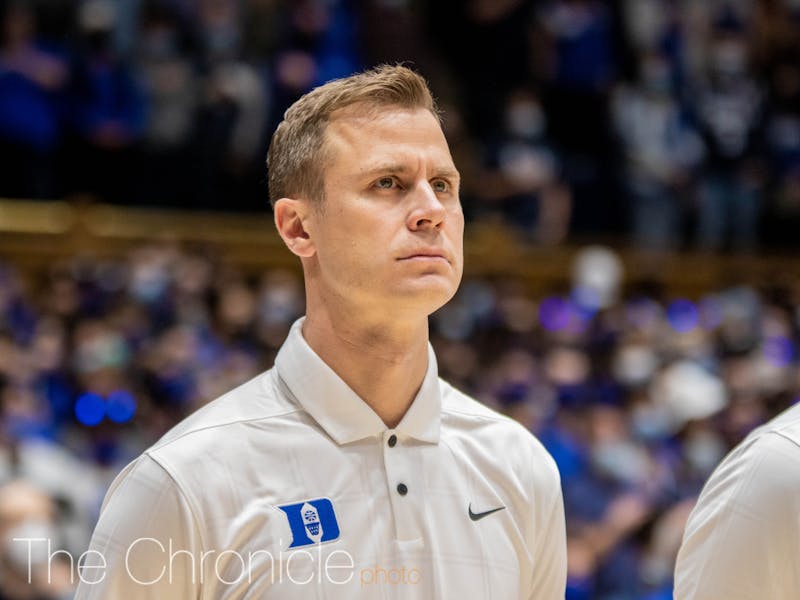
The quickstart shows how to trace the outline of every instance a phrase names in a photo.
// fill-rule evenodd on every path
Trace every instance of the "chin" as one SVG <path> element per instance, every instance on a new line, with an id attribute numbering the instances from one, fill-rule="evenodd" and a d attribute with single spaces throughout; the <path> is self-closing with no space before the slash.
<path id="1" fill-rule="evenodd" d="M 457 291 L 458 285 L 452 282 L 439 279 L 436 283 L 429 281 L 420 286 L 416 281 L 414 285 L 394 290 L 391 294 L 387 306 L 396 305 L 402 303 L 411 311 L 428 315 L 434 312 L 451 300 Z"/>

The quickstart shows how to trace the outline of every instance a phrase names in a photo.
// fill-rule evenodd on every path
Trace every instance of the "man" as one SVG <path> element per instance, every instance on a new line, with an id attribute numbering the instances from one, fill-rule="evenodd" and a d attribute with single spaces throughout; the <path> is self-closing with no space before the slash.
<path id="1" fill-rule="evenodd" d="M 277 229 L 290 250 L 302 260 L 306 288 L 307 316 L 295 323 L 272 369 L 191 415 L 122 472 L 108 492 L 87 561 L 95 570 L 85 577 L 103 582 L 80 585 L 77 598 L 481 598 L 550 600 L 564 597 L 566 564 L 564 515 L 558 475 L 553 460 L 524 428 L 486 408 L 438 379 L 435 356 L 428 343 L 427 316 L 453 297 L 461 277 L 463 218 L 458 196 L 459 180 L 425 80 L 407 68 L 387 66 L 323 85 L 300 99 L 287 111 L 272 140 L 268 156 L 271 196 Z"/>
<path id="2" fill-rule="evenodd" d="M 800 405 L 796 405 L 754 431 L 722 461 L 707 482 L 688 521 L 676 566 L 675 587 L 675 600 L 707 600 L 723 598 L 727 600 L 795 600 L 800 597 Z"/>

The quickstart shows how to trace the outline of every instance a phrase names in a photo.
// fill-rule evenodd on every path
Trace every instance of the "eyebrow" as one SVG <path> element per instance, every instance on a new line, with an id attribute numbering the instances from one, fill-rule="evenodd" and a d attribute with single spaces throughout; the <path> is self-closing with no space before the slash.
<path id="1" fill-rule="evenodd" d="M 406 166 L 401 164 L 387 163 L 388 164 L 377 166 L 366 171 L 361 175 L 364 177 L 376 176 L 382 174 L 400 174 L 407 173 L 411 170 Z M 460 179 L 460 173 L 455 169 L 444 167 L 436 170 L 434 176 L 435 177 L 440 177 L 456 179 Z"/>

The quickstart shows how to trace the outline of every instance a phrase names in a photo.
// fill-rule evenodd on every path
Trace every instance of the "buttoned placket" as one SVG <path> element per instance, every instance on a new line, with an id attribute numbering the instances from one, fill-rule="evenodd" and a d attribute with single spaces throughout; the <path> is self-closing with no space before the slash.
<path id="1" fill-rule="evenodd" d="M 414 508 L 420 500 L 420 490 L 415 484 L 422 479 L 414 476 L 414 469 L 420 467 L 413 464 L 418 453 L 415 448 L 408 445 L 408 440 L 404 440 L 402 436 L 393 430 L 385 430 L 382 436 L 382 447 L 386 481 L 389 491 L 389 496 L 395 524 L 395 540 L 400 541 L 408 541 L 420 539 L 422 535 L 419 522 L 414 516 Z"/>

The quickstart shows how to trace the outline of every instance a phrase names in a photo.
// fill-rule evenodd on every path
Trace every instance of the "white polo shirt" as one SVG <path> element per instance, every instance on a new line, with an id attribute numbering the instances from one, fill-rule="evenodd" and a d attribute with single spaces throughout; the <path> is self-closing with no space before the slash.
<path id="1" fill-rule="evenodd" d="M 565 592 L 566 566 L 565 526 L 559 476 L 553 460 L 534 437 L 519 424 L 484 407 L 439 379 L 434 353 L 429 345 L 429 367 L 419 392 L 399 425 L 392 430 L 314 353 L 301 335 L 302 318 L 294 324 L 273 368 L 206 406 L 179 424 L 116 477 L 106 497 L 81 576 L 88 583 L 80 583 L 77 599 L 228 599 L 239 598 L 298 599 L 510 599 L 562 600 Z"/>
<path id="2" fill-rule="evenodd" d="M 765 425 L 755 430 L 723 460 L 707 482 L 689 519 L 676 565 L 675 600 L 797 600 L 800 596 L 800 405 L 795 405 Z"/>

